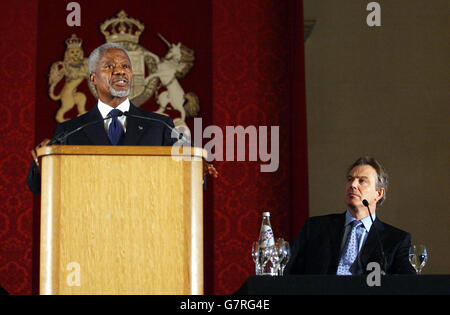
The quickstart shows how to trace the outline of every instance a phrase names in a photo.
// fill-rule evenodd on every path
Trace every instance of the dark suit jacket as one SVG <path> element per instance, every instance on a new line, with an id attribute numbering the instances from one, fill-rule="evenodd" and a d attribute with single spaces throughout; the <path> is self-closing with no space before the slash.
<path id="1" fill-rule="evenodd" d="M 341 214 L 334 214 L 309 218 L 293 244 L 291 259 L 286 267 L 285 274 L 336 274 L 337 269 L 340 258 L 341 244 L 345 228 L 345 213 Z M 416 273 L 410 264 L 408 258 L 410 243 L 410 234 L 382 222 L 377 217 L 357 258 L 359 265 L 358 270 L 359 274 L 367 274 L 373 270 L 366 271 L 367 264 L 371 262 L 377 262 L 381 264 L 382 260 L 374 227 L 378 230 L 384 250 L 387 263 L 386 274 L 411 274 Z"/>
<path id="2" fill-rule="evenodd" d="M 71 120 L 58 124 L 54 136 L 61 134 L 63 132 L 69 132 L 89 122 L 99 120 L 98 124 L 91 125 L 68 137 L 65 144 L 70 145 L 111 145 L 104 127 L 104 123 L 101 121 L 102 117 L 96 105 L 88 112 Z M 127 117 L 126 133 L 119 143 L 119 145 L 128 145 L 132 146 L 136 145 L 155 146 L 170 146 L 177 140 L 171 137 L 171 130 L 162 123 L 142 119 L 138 119 L 131 117 Z M 36 194 L 40 194 L 40 175 L 38 167 L 33 161 L 28 173 L 27 179 L 27 183 L 31 191 Z M 174 127 L 173 121 L 169 117 L 159 114 L 143 110 L 130 104 L 129 114 L 132 114 L 162 120 L 170 126 Z"/>

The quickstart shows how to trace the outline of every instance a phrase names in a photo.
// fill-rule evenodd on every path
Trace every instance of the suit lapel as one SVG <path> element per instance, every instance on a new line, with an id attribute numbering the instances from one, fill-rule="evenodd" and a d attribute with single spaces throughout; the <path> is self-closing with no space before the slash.
<path id="1" fill-rule="evenodd" d="M 376 218 L 373 225 L 370 229 L 369 233 L 361 251 L 360 256 L 360 261 L 362 270 L 361 271 L 362 273 L 366 273 L 366 267 L 369 262 L 381 262 L 380 259 L 381 256 L 376 233 L 376 228 L 381 239 L 381 243 L 383 244 L 383 233 L 384 227 L 382 222 L 377 218 Z"/>
<path id="2" fill-rule="evenodd" d="M 146 128 L 146 125 L 143 120 L 134 118 L 127 117 L 126 127 L 126 131 L 123 142 L 123 145 L 138 145 L 140 139 L 144 133 Z M 137 115 L 141 115 L 136 107 L 131 104 L 130 103 L 130 108 L 129 110 L 130 114 Z"/>
<path id="3" fill-rule="evenodd" d="M 330 264 L 328 272 L 331 273 L 336 273 L 336 272 L 340 257 L 341 246 L 342 238 L 344 233 L 345 227 L 345 212 L 343 214 L 334 218 L 332 224 L 330 224 L 330 242 L 331 246 L 330 251 Z"/>
<path id="4" fill-rule="evenodd" d="M 82 130 L 92 143 L 96 145 L 111 145 L 104 127 L 104 123 L 100 120 L 103 118 L 100 113 L 97 106 L 93 107 L 88 113 L 87 118 L 87 122 L 99 120 L 99 123 L 92 125 L 87 127 Z"/>

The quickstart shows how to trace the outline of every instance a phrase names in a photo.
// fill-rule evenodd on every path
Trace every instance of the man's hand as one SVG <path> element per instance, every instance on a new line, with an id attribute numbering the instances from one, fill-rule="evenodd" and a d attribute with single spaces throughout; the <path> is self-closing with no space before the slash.
<path id="1" fill-rule="evenodd" d="M 35 147 L 35 148 L 31 150 L 31 154 L 33 158 L 33 159 L 38 167 L 40 167 L 39 162 L 37 155 L 37 150 L 42 147 L 47 145 L 50 140 L 51 139 L 45 139 L 40 143 Z"/>
<path id="2" fill-rule="evenodd" d="M 219 174 L 218 172 L 213 165 L 213 164 L 205 162 L 204 165 L 204 175 L 208 174 L 214 178 L 218 178 Z"/>

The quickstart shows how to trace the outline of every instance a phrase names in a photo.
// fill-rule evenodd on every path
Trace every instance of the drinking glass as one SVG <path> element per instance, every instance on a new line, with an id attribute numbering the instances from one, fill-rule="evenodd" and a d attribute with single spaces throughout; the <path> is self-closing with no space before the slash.
<path id="1" fill-rule="evenodd" d="M 280 258 L 278 248 L 279 250 L 278 244 L 276 243 L 273 245 L 268 247 L 268 253 L 271 264 L 270 271 L 270 275 L 274 276 L 279 274 L 278 269 L 279 271 L 279 264 Z"/>
<path id="2" fill-rule="evenodd" d="M 417 274 L 420 275 L 422 271 L 422 270 L 426 264 L 428 257 L 428 253 L 427 248 L 423 245 L 412 245 L 409 250 L 409 261 L 416 271 Z"/>
<path id="3" fill-rule="evenodd" d="M 272 263 L 274 268 L 273 273 L 275 275 L 280 275 L 280 271 L 281 269 L 280 265 L 282 261 L 284 258 L 284 254 L 283 249 L 282 251 L 284 239 L 280 238 L 277 238 L 273 247 L 272 248 L 271 256 L 273 256 L 271 260 Z"/>
<path id="4" fill-rule="evenodd" d="M 257 275 L 261 275 L 261 270 L 260 259 L 259 245 L 258 241 L 256 241 L 252 243 L 252 258 L 255 264 L 255 274 Z"/>
<path id="5" fill-rule="evenodd" d="M 279 269 L 279 275 L 283 276 L 284 274 L 284 270 L 286 266 L 289 261 L 291 252 L 290 247 L 288 242 L 282 239 L 278 242 L 280 242 L 279 249 L 280 254 Z"/>
<path id="6" fill-rule="evenodd" d="M 266 246 L 262 247 L 260 245 L 259 250 L 259 260 L 261 271 L 261 275 L 271 275 L 272 273 L 270 269 L 270 266 L 267 266 L 267 265 L 270 260 L 271 248 L 270 246 Z"/>

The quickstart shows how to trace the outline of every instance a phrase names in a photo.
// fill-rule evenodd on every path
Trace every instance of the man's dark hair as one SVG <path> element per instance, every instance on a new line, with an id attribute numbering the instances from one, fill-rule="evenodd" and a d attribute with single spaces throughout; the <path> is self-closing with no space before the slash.
<path id="1" fill-rule="evenodd" d="M 361 157 L 356 160 L 348 169 L 347 174 L 348 175 L 353 168 L 357 166 L 368 165 L 372 166 L 376 171 L 377 173 L 377 178 L 376 189 L 384 188 L 385 193 L 383 197 L 377 202 L 377 206 L 381 206 L 385 200 L 388 187 L 388 175 L 387 173 L 381 164 L 375 159 L 371 157 L 367 156 L 363 157 Z"/>

